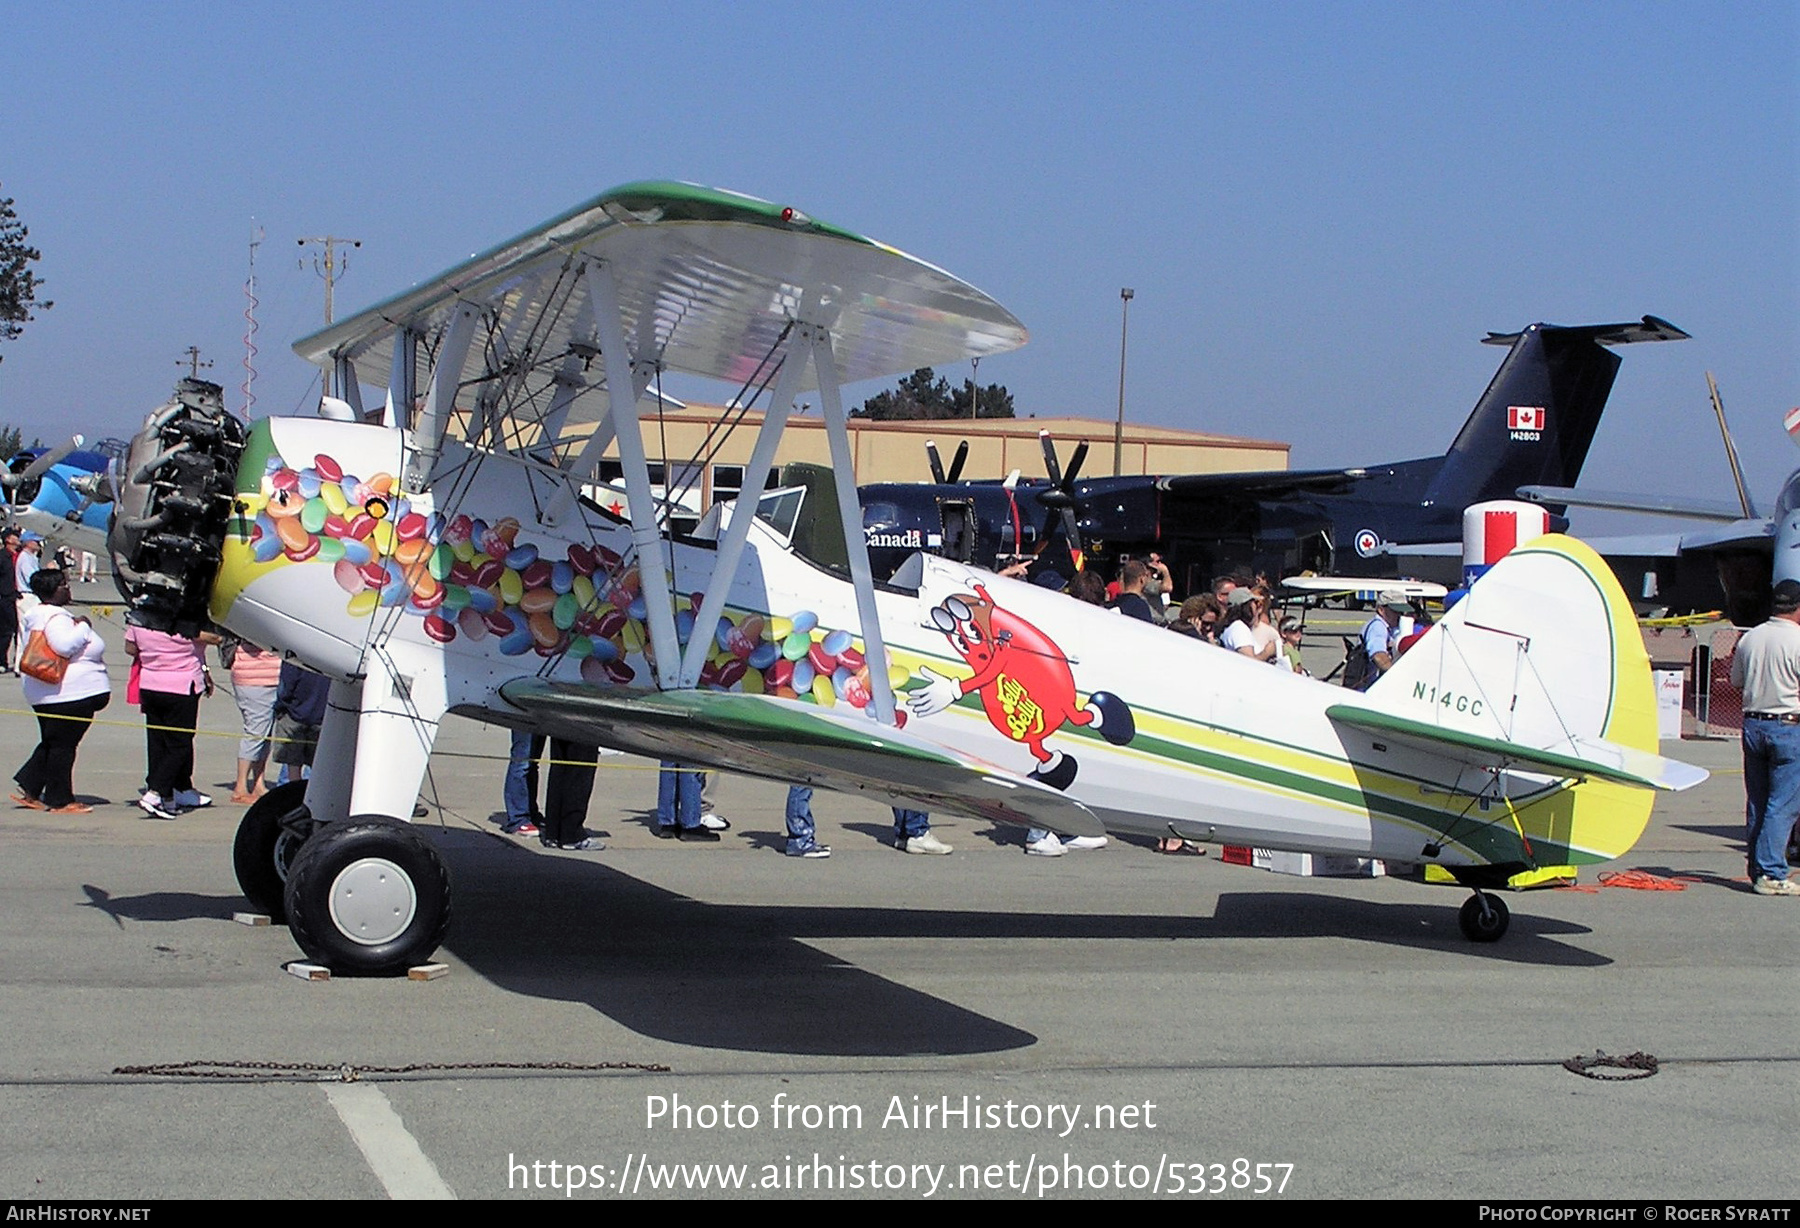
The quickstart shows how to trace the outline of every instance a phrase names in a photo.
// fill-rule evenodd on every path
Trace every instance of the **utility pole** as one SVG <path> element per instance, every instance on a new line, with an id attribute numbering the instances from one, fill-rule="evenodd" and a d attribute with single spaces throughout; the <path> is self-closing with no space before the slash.
<path id="1" fill-rule="evenodd" d="M 190 345 L 183 353 L 187 356 L 177 362 L 178 366 L 186 363 L 190 368 L 190 378 L 198 378 L 198 372 L 202 367 L 209 368 L 214 366 L 213 360 L 200 360 L 200 349 L 196 346 Z"/>
<path id="2" fill-rule="evenodd" d="M 973 357 L 971 361 L 971 380 L 970 384 L 971 396 L 971 421 L 978 419 L 978 373 L 979 357 Z"/>
<path id="3" fill-rule="evenodd" d="M 1132 288 L 1122 288 L 1120 292 L 1122 303 L 1121 341 L 1118 405 L 1118 413 L 1115 432 L 1114 476 L 1120 476 L 1122 469 L 1122 441 L 1125 404 L 1126 355 L 1129 303 L 1135 295 Z"/>
<path id="4" fill-rule="evenodd" d="M 334 297 L 335 281 L 338 275 L 348 270 L 347 253 L 341 261 L 337 258 L 337 248 L 346 245 L 353 248 L 360 248 L 360 241 L 331 235 L 302 237 L 297 240 L 298 246 L 316 245 L 323 248 L 323 259 L 316 257 L 314 263 L 315 270 L 325 281 L 325 321 L 328 326 L 334 322 Z M 333 395 L 332 372 L 328 367 L 323 374 L 323 395 Z"/>

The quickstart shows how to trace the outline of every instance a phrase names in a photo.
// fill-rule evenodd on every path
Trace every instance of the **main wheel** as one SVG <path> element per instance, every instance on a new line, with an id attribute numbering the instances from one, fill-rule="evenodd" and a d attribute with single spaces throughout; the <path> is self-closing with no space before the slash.
<path id="1" fill-rule="evenodd" d="M 1501 899 L 1489 893 L 1477 892 L 1466 901 L 1459 911 L 1459 925 L 1465 937 L 1472 942 L 1485 943 L 1497 942 L 1507 932 L 1510 922 L 1509 910 Z"/>
<path id="2" fill-rule="evenodd" d="M 241 890 L 254 908 L 269 915 L 277 924 L 285 921 L 284 894 L 290 868 L 311 830 L 311 819 L 303 801 L 307 783 L 302 780 L 275 787 L 251 805 L 243 816 L 234 841 L 233 856 L 234 867 Z"/>
<path id="3" fill-rule="evenodd" d="M 295 941 L 310 958 L 338 972 L 362 975 L 389 975 L 425 961 L 439 946 L 449 922 L 450 883 L 446 867 L 435 848 L 406 823 L 386 817 L 360 817 L 322 825 L 306 843 L 290 869 L 285 892 L 286 915 Z"/>

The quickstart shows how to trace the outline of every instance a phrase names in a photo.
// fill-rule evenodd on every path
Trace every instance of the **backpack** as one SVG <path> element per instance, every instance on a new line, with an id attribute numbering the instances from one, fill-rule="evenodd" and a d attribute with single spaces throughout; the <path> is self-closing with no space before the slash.
<path id="1" fill-rule="evenodd" d="M 1372 664 L 1363 639 L 1360 635 L 1355 637 L 1344 637 L 1346 654 L 1342 669 L 1342 685 L 1347 688 L 1361 691 L 1371 680 L 1370 676 Z"/>

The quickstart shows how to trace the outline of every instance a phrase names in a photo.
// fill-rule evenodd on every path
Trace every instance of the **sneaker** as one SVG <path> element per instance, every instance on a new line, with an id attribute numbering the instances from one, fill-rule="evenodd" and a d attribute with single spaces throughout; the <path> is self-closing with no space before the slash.
<path id="1" fill-rule="evenodd" d="M 587 836 L 580 840 L 572 843 L 564 843 L 556 846 L 565 851 L 601 851 L 605 849 L 606 845 L 599 837 Z"/>
<path id="2" fill-rule="evenodd" d="M 1758 877 L 1753 884 L 1753 891 L 1757 894 L 1767 896 L 1800 896 L 1800 886 L 1791 879 L 1776 879 L 1768 877 Z"/>
<path id="3" fill-rule="evenodd" d="M 213 800 L 210 795 L 198 791 L 194 789 L 177 790 L 173 797 L 174 806 L 184 809 L 197 809 L 211 806 Z"/>
<path id="4" fill-rule="evenodd" d="M 534 836 L 540 834 L 540 828 L 528 819 L 515 825 L 501 827 L 504 834 L 519 836 Z"/>
<path id="5" fill-rule="evenodd" d="M 1076 851 L 1096 850 L 1106 847 L 1108 840 L 1105 836 L 1068 837 L 1062 840 L 1064 849 Z"/>
<path id="6" fill-rule="evenodd" d="M 729 820 L 716 812 L 702 814 L 701 825 L 710 831 L 722 831 L 731 829 L 731 824 Z"/>
<path id="7" fill-rule="evenodd" d="M 1047 857 L 1058 857 L 1064 855 L 1065 849 L 1063 842 L 1053 833 L 1048 833 L 1039 840 L 1028 842 L 1025 846 L 1025 850 L 1028 855 Z"/>
<path id="8" fill-rule="evenodd" d="M 785 851 L 787 856 L 808 859 L 821 859 L 828 858 L 831 854 L 830 846 L 815 842 L 810 842 L 803 844 L 789 844 Z"/>
<path id="9" fill-rule="evenodd" d="M 926 854 L 939 855 L 948 854 L 953 851 L 953 847 L 943 842 L 932 832 L 928 831 L 921 835 L 903 839 L 898 846 L 905 852 L 911 854 Z"/>
<path id="10" fill-rule="evenodd" d="M 159 794 L 153 791 L 146 791 L 137 801 L 136 805 L 149 816 L 154 818 L 171 820 L 177 818 L 184 810 L 180 807 L 163 801 Z"/>
<path id="11" fill-rule="evenodd" d="M 720 842 L 720 837 L 716 831 L 702 825 L 689 828 L 678 828 L 675 833 L 678 839 L 683 842 Z"/>

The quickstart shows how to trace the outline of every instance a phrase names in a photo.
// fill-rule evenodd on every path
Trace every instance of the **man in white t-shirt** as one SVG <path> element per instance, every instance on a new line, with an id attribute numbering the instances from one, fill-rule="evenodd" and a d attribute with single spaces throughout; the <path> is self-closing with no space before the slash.
<path id="1" fill-rule="evenodd" d="M 1800 809 L 1800 582 L 1785 579 L 1774 586 L 1771 618 L 1740 638 L 1731 661 L 1731 681 L 1743 691 L 1742 747 L 1747 805 L 1747 866 L 1754 893 L 1767 896 L 1800 896 L 1800 886 L 1789 877 L 1786 847 Z"/>

